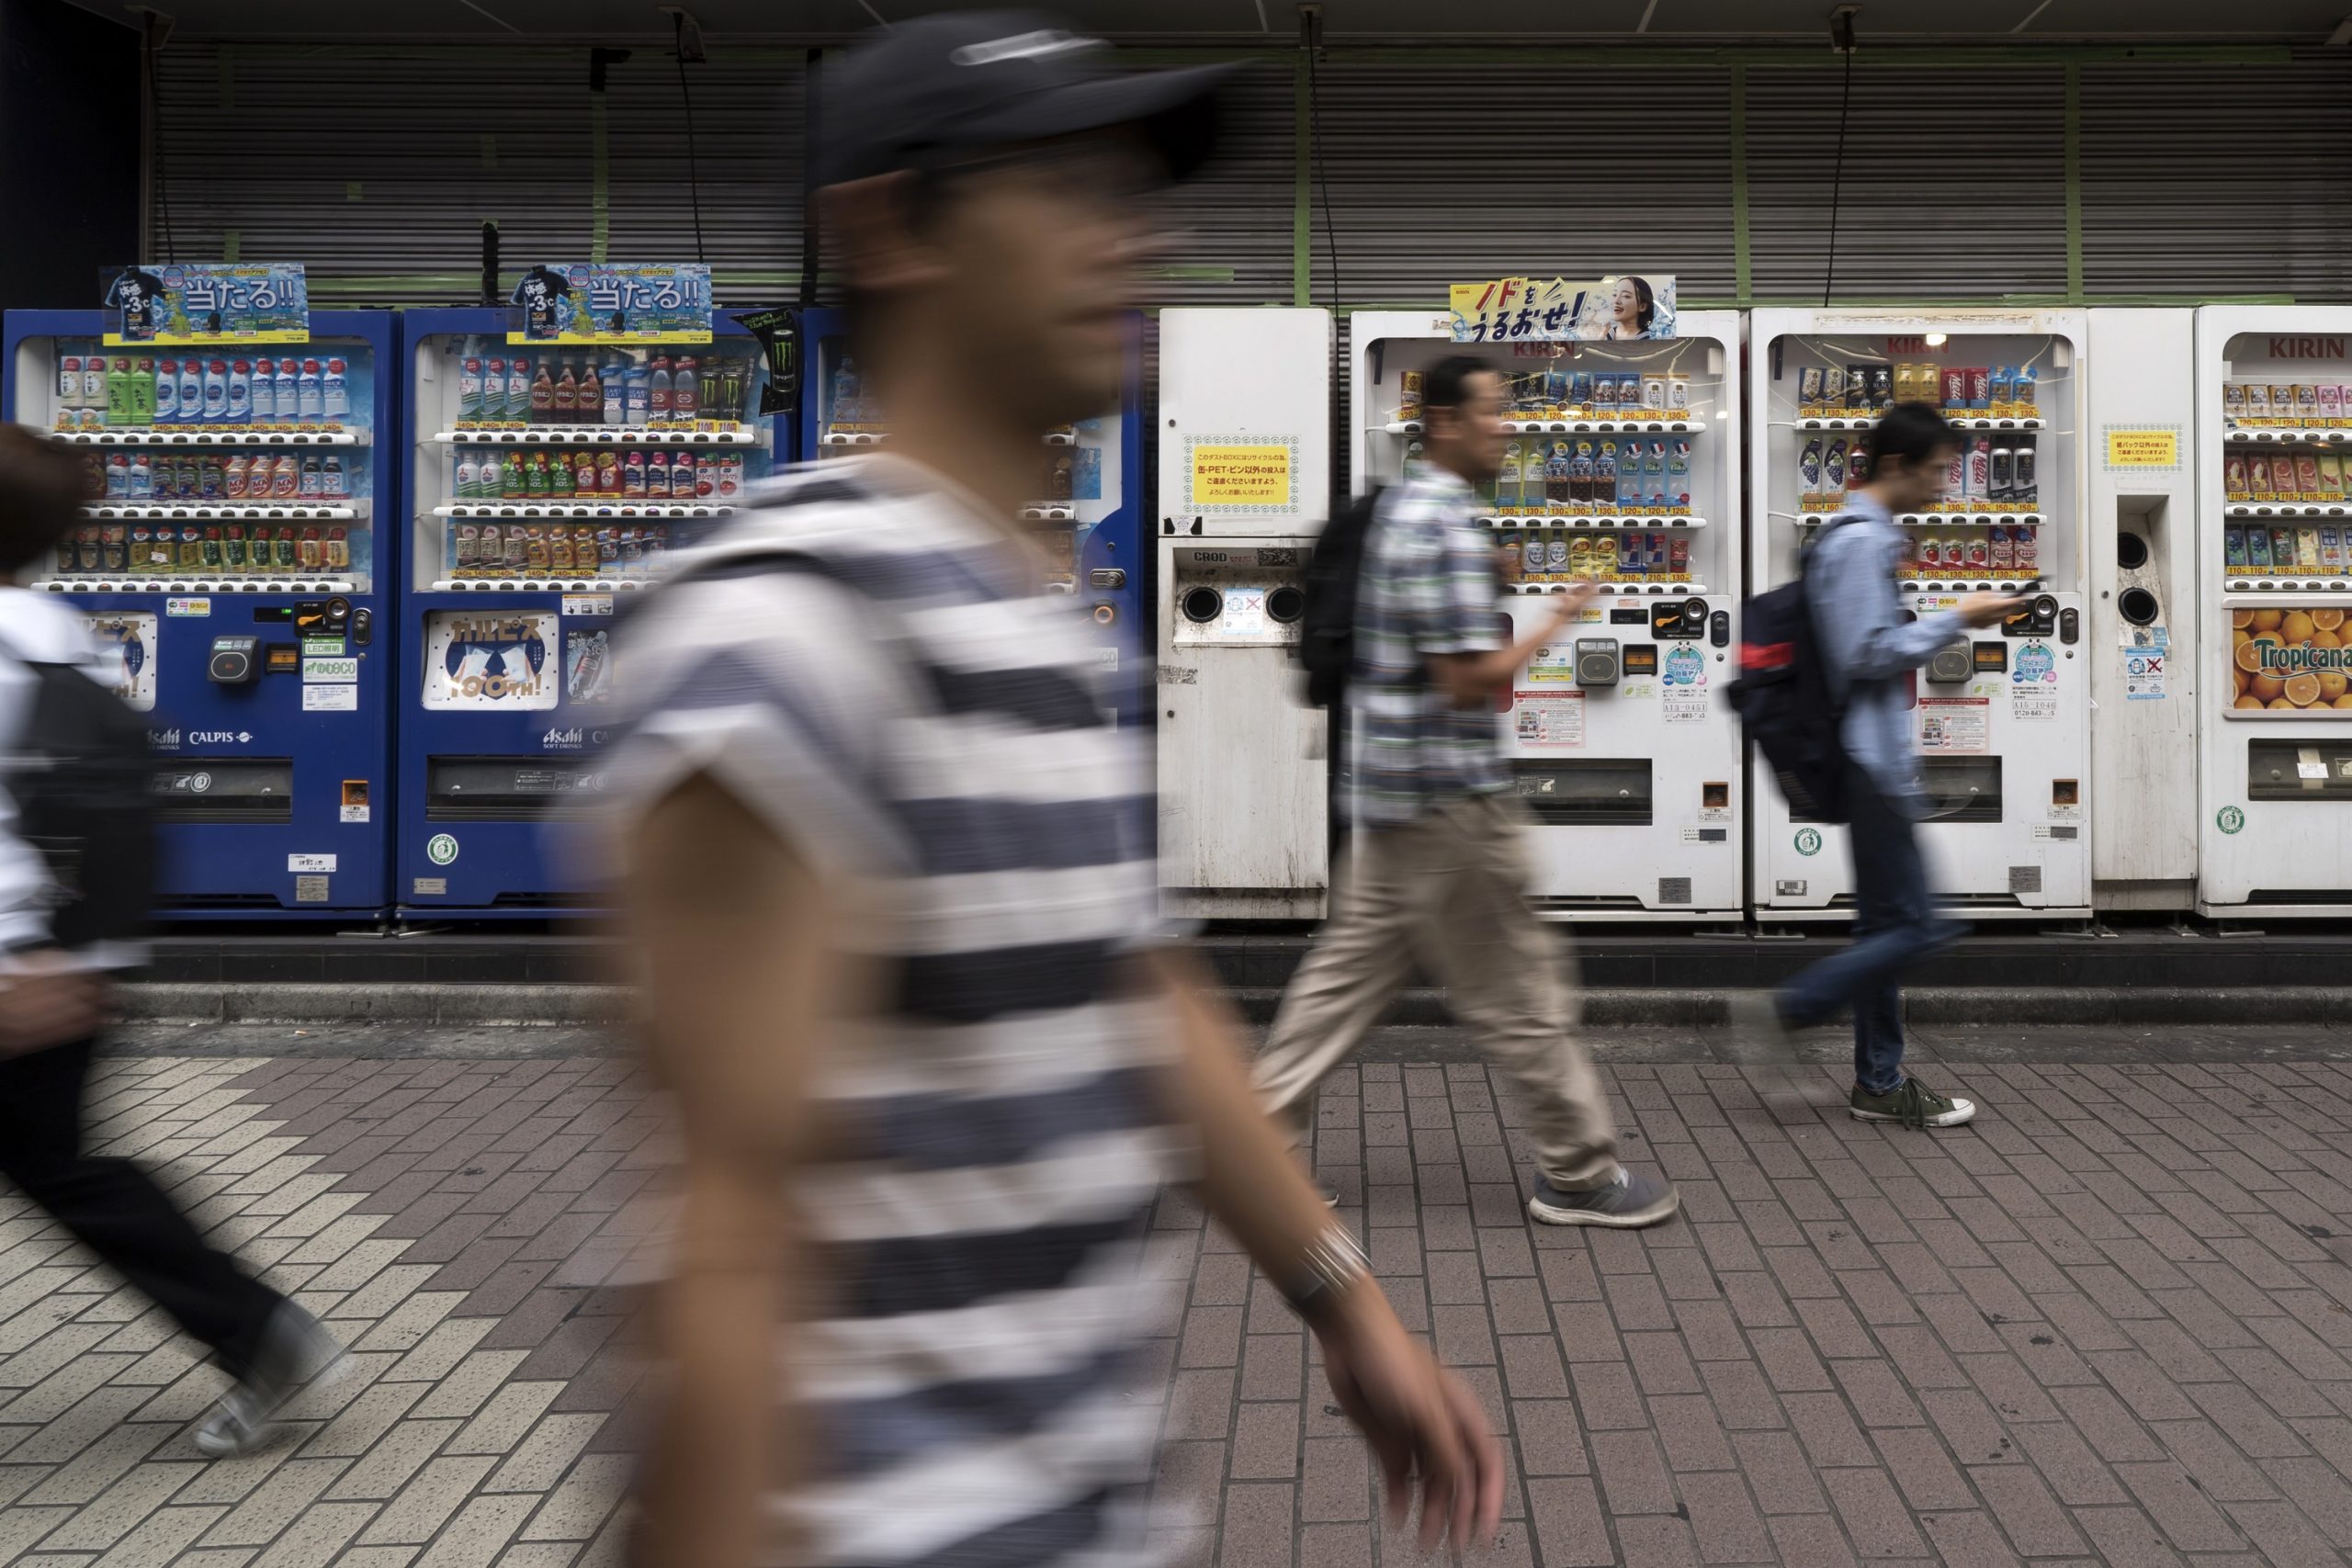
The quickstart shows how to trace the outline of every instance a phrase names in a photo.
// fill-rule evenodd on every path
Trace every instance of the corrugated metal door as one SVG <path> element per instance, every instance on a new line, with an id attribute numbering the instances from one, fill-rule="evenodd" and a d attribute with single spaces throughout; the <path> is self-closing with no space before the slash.
<path id="1" fill-rule="evenodd" d="M 2085 287 L 2092 295 L 2291 295 L 2304 301 L 2352 298 L 2352 54 L 2301 51 L 2286 65 L 2084 64 L 2080 69 Z"/>
<path id="2" fill-rule="evenodd" d="M 1858 63 L 1853 70 L 1838 226 L 1834 290 L 1839 302 L 2064 294 L 2067 287 L 2064 67 L 1954 67 Z M 1761 303 L 1819 304 L 1827 274 L 1829 224 L 1842 72 L 1832 68 L 1752 67 L 1746 73 L 1747 144 L 1755 297 Z"/>

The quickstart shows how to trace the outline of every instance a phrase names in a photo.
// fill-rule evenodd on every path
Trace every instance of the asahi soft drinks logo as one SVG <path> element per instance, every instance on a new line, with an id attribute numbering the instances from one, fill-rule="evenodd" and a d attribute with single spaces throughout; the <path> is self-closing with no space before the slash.
<path id="1" fill-rule="evenodd" d="M 147 733 L 151 750 L 166 751 L 180 750 L 182 742 L 181 729 L 175 728 L 165 729 L 150 729 Z"/>

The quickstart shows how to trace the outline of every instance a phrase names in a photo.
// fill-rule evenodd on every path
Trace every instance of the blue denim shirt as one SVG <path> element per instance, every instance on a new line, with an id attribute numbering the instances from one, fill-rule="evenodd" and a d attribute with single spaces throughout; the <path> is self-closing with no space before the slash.
<path id="1" fill-rule="evenodd" d="M 1917 778 L 1914 685 L 1904 677 L 1925 664 L 1937 650 L 1961 637 L 1965 628 L 1956 611 L 1935 612 L 1906 622 L 1896 594 L 1901 534 L 1888 509 L 1864 491 L 1849 496 L 1848 521 L 1820 536 L 1804 565 L 1807 593 L 1833 694 L 1849 694 L 1841 734 L 1847 751 L 1889 798 L 1917 816 L 1926 801 Z"/>

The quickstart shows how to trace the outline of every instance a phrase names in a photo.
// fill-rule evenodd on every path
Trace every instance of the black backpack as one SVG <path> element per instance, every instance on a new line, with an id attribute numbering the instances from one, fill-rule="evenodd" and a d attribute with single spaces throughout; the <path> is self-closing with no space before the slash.
<path id="1" fill-rule="evenodd" d="M 1377 486 L 1328 519 L 1313 547 L 1303 575 L 1304 606 L 1294 656 L 1307 674 L 1306 697 L 1313 705 L 1327 708 L 1339 705 L 1354 665 L 1355 616 L 1365 544 L 1384 490 Z"/>
<path id="2" fill-rule="evenodd" d="M 1845 779 L 1848 759 L 1840 730 L 1848 704 L 1833 695 L 1821 653 L 1802 563 L 1796 580 L 1747 599 L 1743 605 L 1738 677 L 1726 688 L 1729 699 L 1794 811 L 1817 821 L 1846 821 Z M 1804 558 L 1806 562 L 1848 518 L 1840 517 L 1825 525 Z"/>
<path id="3" fill-rule="evenodd" d="M 46 861 L 51 880 L 49 928 L 55 944 L 67 950 L 137 937 L 145 925 L 155 887 L 154 806 L 145 727 L 121 700 L 76 665 L 21 660 L 35 683 L 24 730 L 0 761 L 18 813 L 17 834 Z"/>

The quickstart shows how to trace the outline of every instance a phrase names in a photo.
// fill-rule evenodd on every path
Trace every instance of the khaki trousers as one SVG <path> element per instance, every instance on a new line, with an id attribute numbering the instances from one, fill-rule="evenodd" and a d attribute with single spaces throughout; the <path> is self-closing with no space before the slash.
<path id="1" fill-rule="evenodd" d="M 1553 934 L 1527 902 L 1523 807 L 1504 795 L 1489 794 L 1458 798 L 1405 827 L 1358 831 L 1332 913 L 1286 992 L 1254 1073 L 1261 1097 L 1297 1133 L 1308 1123 L 1317 1089 L 1327 1076 L 1351 1056 L 1398 992 L 1416 959 L 1446 989 L 1451 1009 L 1530 1100 L 1540 1168 L 1557 1188 L 1580 1190 L 1609 1179 L 1616 1170 L 1616 1141 L 1602 1087 L 1591 1061 L 1574 1038 L 1577 1004 Z"/>

